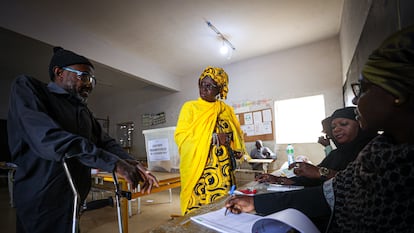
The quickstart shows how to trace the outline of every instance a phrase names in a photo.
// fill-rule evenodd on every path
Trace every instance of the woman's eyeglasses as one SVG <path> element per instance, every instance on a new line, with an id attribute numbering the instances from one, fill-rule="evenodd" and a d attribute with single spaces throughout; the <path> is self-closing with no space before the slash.
<path id="1" fill-rule="evenodd" d="M 218 87 L 218 86 L 213 84 L 201 82 L 199 85 L 200 88 L 206 88 L 206 89 L 211 91 L 211 90 L 219 88 Z"/>
<path id="2" fill-rule="evenodd" d="M 91 73 L 81 71 L 68 67 L 62 67 L 62 69 L 70 72 L 75 73 L 77 74 L 76 78 L 84 83 L 89 83 L 93 86 L 91 87 L 95 87 L 96 83 L 96 79 L 95 76 L 90 74 Z"/>

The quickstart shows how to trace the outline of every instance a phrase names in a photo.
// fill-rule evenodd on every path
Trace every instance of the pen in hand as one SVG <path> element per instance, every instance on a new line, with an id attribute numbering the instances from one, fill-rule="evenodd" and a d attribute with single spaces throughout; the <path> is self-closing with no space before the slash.
<path id="1" fill-rule="evenodd" d="M 236 185 L 232 185 L 232 186 L 229 192 L 230 196 L 229 195 L 228 201 L 234 194 L 234 192 L 236 188 Z M 224 215 L 226 216 L 229 209 L 230 208 L 226 208 Z"/>

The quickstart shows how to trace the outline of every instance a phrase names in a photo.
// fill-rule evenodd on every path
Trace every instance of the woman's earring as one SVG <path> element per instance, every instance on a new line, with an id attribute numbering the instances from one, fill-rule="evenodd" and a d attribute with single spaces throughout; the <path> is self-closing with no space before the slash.
<path id="1" fill-rule="evenodd" d="M 395 99 L 394 102 L 396 104 L 400 104 L 400 99 Z"/>

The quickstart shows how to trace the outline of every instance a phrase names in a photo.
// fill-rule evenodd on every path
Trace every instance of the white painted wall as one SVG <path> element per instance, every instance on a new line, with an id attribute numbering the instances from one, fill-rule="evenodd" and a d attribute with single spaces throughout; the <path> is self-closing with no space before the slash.
<path id="1" fill-rule="evenodd" d="M 326 101 L 326 114 L 328 115 L 338 108 L 342 106 L 341 67 L 340 52 L 338 38 L 336 37 L 315 43 L 232 64 L 224 67 L 229 76 L 229 93 L 227 103 L 249 100 L 271 99 L 276 100 L 301 97 L 319 94 L 324 94 Z M 149 129 L 141 127 L 141 115 L 145 113 L 153 113 L 166 112 L 167 123 L 151 128 L 159 128 L 176 125 L 181 106 L 185 101 L 198 98 L 198 90 L 197 83 L 199 75 L 205 67 L 200 67 L 200 73 L 195 73 L 181 80 L 182 92 L 170 92 L 153 88 L 149 90 L 143 89 L 133 93 L 124 93 L 97 99 L 92 96 L 90 100 L 90 106 L 98 116 L 109 116 L 111 123 L 111 134 L 115 136 L 115 125 L 120 122 L 131 121 L 135 122 L 135 128 L 132 153 L 138 158 L 146 159 L 145 142 L 142 130 Z M 319 162 L 324 156 L 322 147 L 316 143 L 312 145 L 296 145 L 298 152 L 303 151 L 315 162 Z M 284 158 L 284 147 L 276 145 L 272 142 L 264 142 L 272 148 L 280 151 L 280 163 Z M 252 146 L 252 143 L 248 143 L 248 152 Z"/>
<path id="2" fill-rule="evenodd" d="M 278 100 L 301 97 L 319 94 L 324 94 L 326 101 L 326 112 L 329 113 L 342 105 L 341 74 L 341 67 L 340 52 L 338 38 L 336 37 L 330 39 L 307 45 L 259 57 L 225 67 L 226 72 L 229 74 L 230 84 L 228 103 L 247 100 L 269 99 Z"/>

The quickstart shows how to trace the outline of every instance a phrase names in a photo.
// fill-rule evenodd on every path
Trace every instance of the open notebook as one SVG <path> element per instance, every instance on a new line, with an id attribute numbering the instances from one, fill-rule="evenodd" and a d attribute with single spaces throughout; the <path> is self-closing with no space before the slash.
<path id="1" fill-rule="evenodd" d="M 230 213 L 225 216 L 225 208 L 221 209 L 197 216 L 191 217 L 191 220 L 222 233 L 285 233 L 294 228 L 302 233 L 320 233 L 316 227 L 307 216 L 295 209 L 288 209 L 274 213 L 264 217 L 248 213 L 234 214 Z"/>

